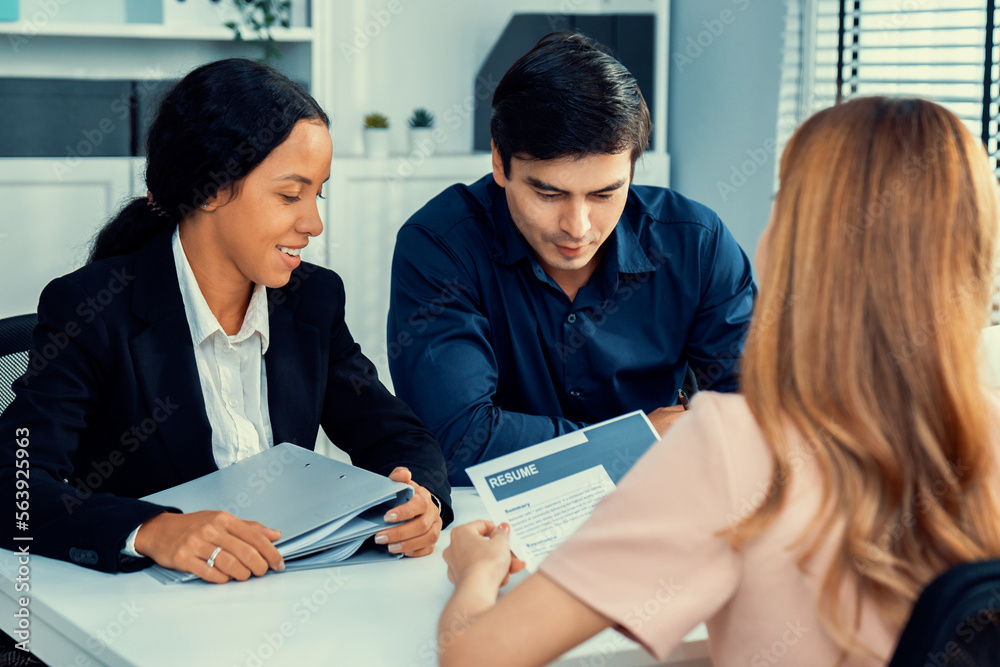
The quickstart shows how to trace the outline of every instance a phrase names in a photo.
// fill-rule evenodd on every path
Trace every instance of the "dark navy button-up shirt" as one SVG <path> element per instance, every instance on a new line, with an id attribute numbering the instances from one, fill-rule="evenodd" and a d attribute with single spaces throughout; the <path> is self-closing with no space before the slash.
<path id="1" fill-rule="evenodd" d="M 489 175 L 469 186 L 455 184 L 424 206 L 399 230 L 393 259 L 388 334 L 389 366 L 397 395 L 407 402 L 442 443 L 452 484 L 469 485 L 465 467 L 639 408 L 647 412 L 676 403 L 689 363 L 701 389 L 736 391 L 737 367 L 756 292 L 748 258 L 714 212 L 665 188 L 631 186 L 623 214 L 608 240 L 603 260 L 572 302 L 540 265 L 510 216 L 504 192 Z"/>

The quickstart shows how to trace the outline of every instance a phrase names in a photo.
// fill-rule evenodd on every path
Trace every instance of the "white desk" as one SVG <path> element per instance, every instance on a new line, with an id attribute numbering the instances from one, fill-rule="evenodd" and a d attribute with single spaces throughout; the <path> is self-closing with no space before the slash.
<path id="1" fill-rule="evenodd" d="M 110 575 L 39 556 L 30 558 L 30 650 L 52 667 L 88 667 L 99 665 L 262 667 L 338 665 L 423 667 L 436 664 L 436 623 L 452 589 L 440 554 L 450 541 L 449 531 L 445 531 L 434 554 L 425 558 L 279 574 L 218 586 L 201 582 L 172 586 L 162 585 L 144 572 Z M 564 656 L 557 665 L 656 665 L 644 651 L 610 630 Z M 14 590 L 17 565 L 16 555 L 0 549 L 0 627 L 10 635 L 15 627 L 18 594 Z M 698 627 L 672 655 L 669 664 L 691 666 L 710 665 L 704 626 Z M 473 490 L 458 489 L 453 499 L 458 524 L 486 516 Z"/>

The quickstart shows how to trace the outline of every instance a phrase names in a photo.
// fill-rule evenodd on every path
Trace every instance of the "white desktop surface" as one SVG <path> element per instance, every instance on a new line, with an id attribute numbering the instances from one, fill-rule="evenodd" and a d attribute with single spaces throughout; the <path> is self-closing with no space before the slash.
<path id="1" fill-rule="evenodd" d="M 0 627 L 9 634 L 14 630 L 18 596 L 30 597 L 30 650 L 52 667 L 89 667 L 99 665 L 266 667 L 312 665 L 418 666 L 436 665 L 436 624 L 452 589 L 441 554 L 451 537 L 445 530 L 433 555 L 421 558 L 278 574 L 218 586 L 201 582 L 166 586 L 144 572 L 110 575 L 40 556 L 30 557 L 30 592 L 15 593 L 13 580 L 17 575 L 17 555 L 0 549 Z M 562 657 L 556 664 L 577 665 L 599 664 L 636 666 L 658 664 L 636 645 L 610 629 Z M 676 665 L 710 665 L 704 625 L 695 629 L 667 662 Z M 453 493 L 456 525 L 487 516 L 475 491 L 465 487 Z"/>

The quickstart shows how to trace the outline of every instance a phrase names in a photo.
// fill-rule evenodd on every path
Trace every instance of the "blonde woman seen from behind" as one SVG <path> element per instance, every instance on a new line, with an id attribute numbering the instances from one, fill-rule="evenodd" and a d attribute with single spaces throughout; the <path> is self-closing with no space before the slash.
<path id="1" fill-rule="evenodd" d="M 441 665 L 541 665 L 608 627 L 617 627 L 662 660 L 698 622 L 707 622 L 715 666 L 775 664 L 869 666 L 886 664 L 919 591 L 936 575 L 961 562 L 1000 557 L 1000 466 L 994 453 L 1000 402 L 980 383 L 976 345 L 989 308 L 998 220 L 997 186 L 981 145 L 952 113 L 929 101 L 864 97 L 817 113 L 794 134 L 781 160 L 781 190 L 758 250 L 761 290 L 742 361 L 742 396 L 699 393 L 689 414 L 640 460 L 582 528 L 515 589 L 497 602 L 498 588 L 522 563 L 512 560 L 504 528 L 480 521 L 456 528 L 445 556 L 456 589 L 440 620 Z M 450 632 L 461 620 L 464 632 Z"/>

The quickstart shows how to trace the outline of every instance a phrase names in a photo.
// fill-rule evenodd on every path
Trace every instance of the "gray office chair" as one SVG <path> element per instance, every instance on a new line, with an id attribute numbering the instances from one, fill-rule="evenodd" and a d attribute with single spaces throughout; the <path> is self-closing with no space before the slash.
<path id="1" fill-rule="evenodd" d="M 1000 664 L 1000 559 L 959 565 L 943 573 L 927 586 L 916 602 L 888 667 L 995 667 Z"/>
<path id="2" fill-rule="evenodd" d="M 23 374 L 28 365 L 28 350 L 30 349 L 32 332 L 37 322 L 37 314 L 27 314 L 0 319 L 0 414 L 13 401 L 14 395 L 11 389 L 13 382 Z"/>

